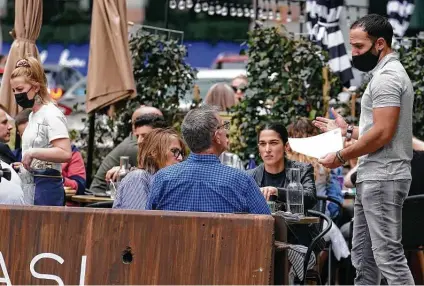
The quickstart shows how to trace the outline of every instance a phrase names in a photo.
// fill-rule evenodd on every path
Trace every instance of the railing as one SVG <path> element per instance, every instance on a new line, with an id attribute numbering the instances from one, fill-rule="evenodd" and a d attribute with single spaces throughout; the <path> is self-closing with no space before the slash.
<path id="1" fill-rule="evenodd" d="M 183 44 L 184 40 L 184 32 L 182 31 L 175 30 L 163 28 L 137 24 L 130 22 L 128 22 L 128 28 L 129 38 L 130 38 L 141 29 L 146 31 L 152 34 L 159 35 L 163 35 L 167 37 L 165 38 L 177 40 L 181 44 Z"/>

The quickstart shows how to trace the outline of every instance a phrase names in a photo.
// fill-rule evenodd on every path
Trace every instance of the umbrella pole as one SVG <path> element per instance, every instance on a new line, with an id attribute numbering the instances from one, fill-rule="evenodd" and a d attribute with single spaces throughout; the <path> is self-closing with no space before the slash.
<path id="1" fill-rule="evenodd" d="M 87 187 L 88 189 L 91 184 L 92 180 L 92 173 L 94 154 L 94 147 L 95 127 L 95 111 L 93 111 L 89 116 L 89 135 L 88 140 L 87 161 L 86 173 L 87 181 Z"/>

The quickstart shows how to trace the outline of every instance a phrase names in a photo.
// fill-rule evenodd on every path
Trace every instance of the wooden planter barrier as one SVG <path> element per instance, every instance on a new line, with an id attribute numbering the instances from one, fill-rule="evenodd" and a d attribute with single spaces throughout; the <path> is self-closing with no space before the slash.
<path id="1" fill-rule="evenodd" d="M 61 285 L 154 284 L 273 284 L 273 270 L 274 220 L 271 216 L 151 211 L 127 211 L 102 209 L 50 207 L 18 207 L 0 206 L 0 284 L 6 283 L 23 285 L 57 284 Z"/>

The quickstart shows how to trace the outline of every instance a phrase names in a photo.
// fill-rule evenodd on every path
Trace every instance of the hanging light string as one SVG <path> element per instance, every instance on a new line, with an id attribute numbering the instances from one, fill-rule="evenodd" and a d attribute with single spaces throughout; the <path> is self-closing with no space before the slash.
<path id="1" fill-rule="evenodd" d="M 303 24 L 306 20 L 306 18 L 304 9 L 306 0 L 258 0 L 258 7 L 254 8 L 253 4 L 245 4 L 237 3 L 226 0 L 169 0 L 169 8 L 173 10 L 177 9 L 182 11 L 194 9 L 192 10 L 196 13 L 206 13 L 211 16 L 216 15 L 224 17 L 230 16 L 231 17 L 256 19 L 256 14 L 258 19 L 265 21 L 274 21 L 281 22 L 282 18 L 281 16 L 282 10 L 280 3 L 281 1 L 287 5 L 287 13 L 286 22 L 289 23 L 293 21 L 293 10 L 292 3 L 298 3 L 300 8 L 299 15 L 299 22 Z M 352 5 L 345 5 L 347 22 L 348 26 L 352 18 L 349 11 L 356 10 L 357 18 L 360 13 L 362 6 Z"/>

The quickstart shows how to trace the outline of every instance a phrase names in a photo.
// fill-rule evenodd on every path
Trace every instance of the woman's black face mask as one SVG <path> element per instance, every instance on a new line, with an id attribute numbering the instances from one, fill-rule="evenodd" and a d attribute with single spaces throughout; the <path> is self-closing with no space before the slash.
<path id="1" fill-rule="evenodd" d="M 15 99 L 17 104 L 23 108 L 32 108 L 34 105 L 34 97 L 33 99 L 29 99 L 28 97 L 28 93 L 32 88 L 32 87 L 26 92 L 24 92 L 15 94 Z"/>

